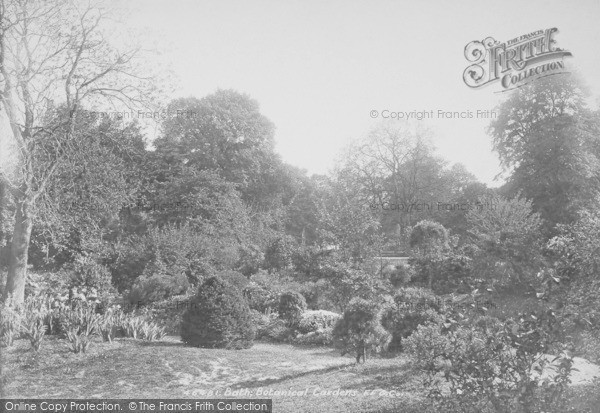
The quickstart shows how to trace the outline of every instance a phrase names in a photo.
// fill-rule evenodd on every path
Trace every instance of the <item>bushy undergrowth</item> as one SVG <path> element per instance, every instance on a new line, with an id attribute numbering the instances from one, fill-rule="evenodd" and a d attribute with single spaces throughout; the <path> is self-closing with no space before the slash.
<path id="1" fill-rule="evenodd" d="M 164 327 L 166 332 L 171 335 L 178 335 L 181 331 L 182 318 L 187 308 L 191 305 L 191 301 L 194 296 L 191 291 L 186 294 L 170 297 L 166 299 L 152 303 L 146 306 L 140 306 L 139 308 L 137 302 L 135 305 L 136 311 L 145 317 Z"/>
<path id="2" fill-rule="evenodd" d="M 140 277 L 135 280 L 131 289 L 127 295 L 128 302 L 145 305 L 158 301 L 165 300 L 172 296 L 182 294 L 186 292 L 190 286 L 187 276 L 182 272 L 177 269 L 169 268 L 159 256 L 156 261 L 148 265 Z"/>
<path id="3" fill-rule="evenodd" d="M 273 311 L 277 309 L 279 296 L 277 292 L 259 284 L 252 280 L 243 290 L 243 294 L 248 303 L 249 307 L 253 310 L 255 310 L 261 313 Z"/>
<path id="4" fill-rule="evenodd" d="M 565 412 L 567 407 L 569 378 L 573 360 L 556 339 L 560 326 L 553 312 L 547 313 L 522 315 L 519 319 L 502 322 L 492 318 L 477 321 L 466 318 L 461 319 L 460 313 L 446 315 L 443 319 L 420 326 L 406 341 L 406 348 L 414 358 L 417 365 L 427 373 L 425 385 L 429 390 L 428 396 L 441 411 L 482 412 L 506 413 L 513 412 Z M 551 363 L 556 369 L 556 375 L 541 374 Z M 543 354 L 558 353 L 558 357 L 549 361 Z"/>
<path id="5" fill-rule="evenodd" d="M 324 310 L 310 310 L 303 313 L 298 323 L 298 331 L 303 334 L 305 334 L 334 327 L 337 321 L 341 318 L 340 314 Z"/>

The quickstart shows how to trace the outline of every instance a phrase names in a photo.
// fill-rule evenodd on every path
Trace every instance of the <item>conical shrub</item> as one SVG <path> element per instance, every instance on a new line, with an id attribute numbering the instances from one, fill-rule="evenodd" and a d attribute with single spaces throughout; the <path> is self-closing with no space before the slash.
<path id="1" fill-rule="evenodd" d="M 197 295 L 190 302 L 187 309 L 182 318 L 181 334 L 182 340 L 186 345 L 208 348 L 251 348 L 255 336 L 255 332 L 249 308 L 240 291 L 227 282 L 217 277 L 210 277 L 200 287 Z"/>

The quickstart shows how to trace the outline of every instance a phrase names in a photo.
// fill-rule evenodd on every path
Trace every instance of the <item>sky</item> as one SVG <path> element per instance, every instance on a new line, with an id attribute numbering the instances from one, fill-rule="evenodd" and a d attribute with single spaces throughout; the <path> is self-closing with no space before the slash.
<path id="1" fill-rule="evenodd" d="M 486 129 L 491 119 L 485 116 L 505 97 L 498 86 L 473 89 L 466 86 L 461 76 L 469 63 L 464 56 L 465 44 L 491 36 L 502 42 L 524 34 L 553 27 L 559 30 L 555 36 L 558 46 L 571 52 L 573 56 L 565 60 L 567 70 L 578 70 L 591 88 L 594 104 L 600 95 L 600 48 L 596 42 L 600 37 L 600 0 L 558 1 L 475 1 L 301 0 L 206 1 L 202 0 L 133 0 L 125 2 L 115 0 L 115 7 L 127 8 L 125 21 L 143 45 L 160 51 L 155 63 L 170 68 L 169 78 L 175 88 L 172 97 L 189 96 L 203 97 L 219 89 L 234 89 L 248 94 L 259 102 L 262 113 L 276 124 L 276 148 L 286 162 L 305 169 L 310 173 L 325 173 L 331 170 L 342 149 L 350 140 L 364 136 L 389 113 L 421 111 L 472 112 L 474 117 L 465 119 L 427 119 L 416 123 L 431 130 L 438 155 L 453 163 L 460 162 L 481 181 L 493 186 L 501 184 L 493 179 L 501 170 Z"/>

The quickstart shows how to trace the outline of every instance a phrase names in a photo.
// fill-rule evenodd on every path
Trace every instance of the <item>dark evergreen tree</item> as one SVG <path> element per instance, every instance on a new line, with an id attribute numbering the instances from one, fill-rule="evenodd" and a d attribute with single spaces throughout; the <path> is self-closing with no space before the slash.
<path id="1" fill-rule="evenodd" d="M 251 347 L 255 336 L 255 332 L 250 314 L 250 310 L 241 293 L 233 286 L 218 277 L 209 277 L 200 287 L 197 295 L 190 303 L 183 317 L 181 332 L 182 340 L 187 345 L 209 348 L 233 348 L 238 349 Z"/>

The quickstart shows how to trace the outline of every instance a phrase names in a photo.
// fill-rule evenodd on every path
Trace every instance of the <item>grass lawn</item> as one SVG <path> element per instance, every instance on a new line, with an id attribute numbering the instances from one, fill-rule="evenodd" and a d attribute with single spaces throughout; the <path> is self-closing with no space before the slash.
<path id="1" fill-rule="evenodd" d="M 78 355 L 68 352 L 66 341 L 47 335 L 38 354 L 32 353 L 28 340 L 17 340 L 11 348 L 2 348 L 2 397 L 73 398 L 273 398 L 274 412 L 417 412 L 423 396 L 422 377 L 410 368 L 407 358 L 371 359 L 364 365 L 356 366 L 352 357 L 340 357 L 339 352 L 329 348 L 301 347 L 284 344 L 257 343 L 249 350 L 216 350 L 185 347 L 174 337 L 160 342 L 150 343 L 129 339 L 118 339 L 112 344 L 95 341 L 87 353 Z M 261 396 L 259 391 L 291 391 L 297 393 Z"/>

